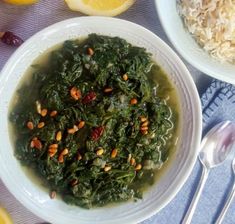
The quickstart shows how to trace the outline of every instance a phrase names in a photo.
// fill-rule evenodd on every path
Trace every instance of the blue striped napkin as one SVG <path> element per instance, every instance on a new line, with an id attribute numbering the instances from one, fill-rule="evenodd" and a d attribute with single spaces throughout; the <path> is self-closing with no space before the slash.
<path id="1" fill-rule="evenodd" d="M 234 120 L 235 122 L 235 86 L 217 80 L 213 80 L 213 82 L 202 96 L 201 99 L 203 115 L 203 134 L 204 134 L 216 124 L 223 120 Z"/>

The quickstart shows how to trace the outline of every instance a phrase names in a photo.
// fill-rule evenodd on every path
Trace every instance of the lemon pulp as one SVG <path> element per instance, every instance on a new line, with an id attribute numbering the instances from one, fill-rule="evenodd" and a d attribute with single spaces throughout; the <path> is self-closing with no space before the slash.
<path id="1" fill-rule="evenodd" d="M 126 0 L 100 0 L 102 1 L 98 0 L 81 0 L 85 3 L 84 4 L 88 5 L 92 8 L 98 10 L 110 10 L 115 9 L 121 6 L 127 2 Z"/>

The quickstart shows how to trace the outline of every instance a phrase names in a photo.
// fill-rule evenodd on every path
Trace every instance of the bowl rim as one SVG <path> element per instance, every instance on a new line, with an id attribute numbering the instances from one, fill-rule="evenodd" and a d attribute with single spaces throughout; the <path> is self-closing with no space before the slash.
<path id="1" fill-rule="evenodd" d="M 3 74 L 10 70 L 12 64 L 17 57 L 17 55 L 26 49 L 28 45 L 34 41 L 37 37 L 45 33 L 51 29 L 71 23 L 76 22 L 82 23 L 84 20 L 87 21 L 105 22 L 106 20 L 117 22 L 128 25 L 137 29 L 140 29 L 148 35 L 152 36 L 158 40 L 164 48 L 170 55 L 180 68 L 187 76 L 187 83 L 190 87 L 192 91 L 192 98 L 196 106 L 194 107 L 193 112 L 195 113 L 193 117 L 195 126 L 193 129 L 194 136 L 191 137 L 194 139 L 194 143 L 195 153 L 187 160 L 190 160 L 190 163 L 186 170 L 182 173 L 181 171 L 181 177 L 177 185 L 171 193 L 166 198 L 164 202 L 160 205 L 158 209 L 152 207 L 146 214 L 141 217 L 137 217 L 132 223 L 140 222 L 152 216 L 158 212 L 168 204 L 176 195 L 181 189 L 184 184 L 187 180 L 195 164 L 199 150 L 200 143 L 201 139 L 202 127 L 202 120 L 201 105 L 199 95 L 196 87 L 191 75 L 187 68 L 182 61 L 174 51 L 162 40 L 155 34 L 147 29 L 135 23 L 120 19 L 116 18 L 111 18 L 96 16 L 84 17 L 80 17 L 64 20 L 47 27 L 38 32 L 31 37 L 22 45 L 18 48 L 8 60 L 0 73 L 0 96 L 5 82 L 7 81 Z M 38 212 L 38 206 L 31 201 L 27 198 L 25 198 L 21 195 L 19 195 L 15 192 L 14 187 L 9 183 L 11 183 L 6 176 L 4 176 L 3 172 L 0 168 L 0 177 L 7 188 L 16 198 L 25 207 L 36 215 L 46 220 L 53 222 L 55 221 L 49 214 L 43 213 Z M 0 160 L 1 162 L 1 155 Z"/>
<path id="2" fill-rule="evenodd" d="M 174 47 L 179 54 L 189 63 L 194 66 L 194 67 L 207 75 L 208 75 L 214 78 L 233 84 L 235 84 L 235 78 L 228 76 L 221 74 L 223 73 L 217 72 L 215 71 L 217 70 L 210 69 L 205 66 L 203 62 L 202 63 L 196 60 L 191 60 L 190 55 L 191 54 L 188 54 L 177 44 L 171 31 L 170 30 L 170 29 L 166 24 L 164 17 L 164 13 L 163 10 L 161 10 L 160 4 L 161 0 L 155 0 L 155 7 L 157 11 L 160 22 L 167 36 Z M 196 42 L 190 33 L 189 34 L 189 31 L 187 35 L 191 36 L 194 41 Z M 198 46 L 198 49 L 203 50 L 203 49 Z M 211 59 L 213 59 L 209 54 L 208 54 Z M 175 5 L 178 0 L 177 0 L 175 1 Z M 217 60 L 219 64 L 221 62 Z"/>

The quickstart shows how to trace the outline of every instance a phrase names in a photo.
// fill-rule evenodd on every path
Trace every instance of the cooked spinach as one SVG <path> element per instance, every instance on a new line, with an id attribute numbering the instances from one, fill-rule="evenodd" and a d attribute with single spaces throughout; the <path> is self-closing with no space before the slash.
<path id="1" fill-rule="evenodd" d="M 16 135 L 15 150 L 15 155 L 23 164 L 31 167 L 44 179 L 51 191 L 59 193 L 65 202 L 88 208 L 105 205 L 112 202 L 125 201 L 142 197 L 143 186 L 153 183 L 155 169 L 160 167 L 164 163 L 168 156 L 175 124 L 172 118 L 172 110 L 163 95 L 158 94 L 159 87 L 151 79 L 150 73 L 154 65 L 150 55 L 145 49 L 133 46 L 124 40 L 117 37 L 110 37 L 91 34 L 88 38 L 82 41 L 65 41 L 62 47 L 52 52 L 46 64 L 34 66 L 35 71 L 29 84 L 24 84 L 17 92 L 19 99 L 10 114 L 10 120 L 13 124 Z M 159 73 L 155 75 L 163 75 Z"/>

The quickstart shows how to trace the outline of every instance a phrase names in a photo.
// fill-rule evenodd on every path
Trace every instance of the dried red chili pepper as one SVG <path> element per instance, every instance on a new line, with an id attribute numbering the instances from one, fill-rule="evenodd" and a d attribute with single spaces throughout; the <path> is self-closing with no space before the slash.
<path id="1" fill-rule="evenodd" d="M 104 127 L 102 126 L 94 128 L 93 127 L 91 134 L 91 136 L 92 140 L 96 141 L 97 140 L 100 138 L 104 131 Z"/>
<path id="2" fill-rule="evenodd" d="M 2 42 L 8 45 L 15 46 L 19 46 L 24 42 L 21 38 L 17 36 L 13 33 L 8 31 L 4 32 L 0 32 L 0 38 Z"/>
<path id="3" fill-rule="evenodd" d="M 92 91 L 90 92 L 86 95 L 84 97 L 82 101 L 83 104 L 88 104 L 95 100 L 96 98 L 96 93 Z"/>

